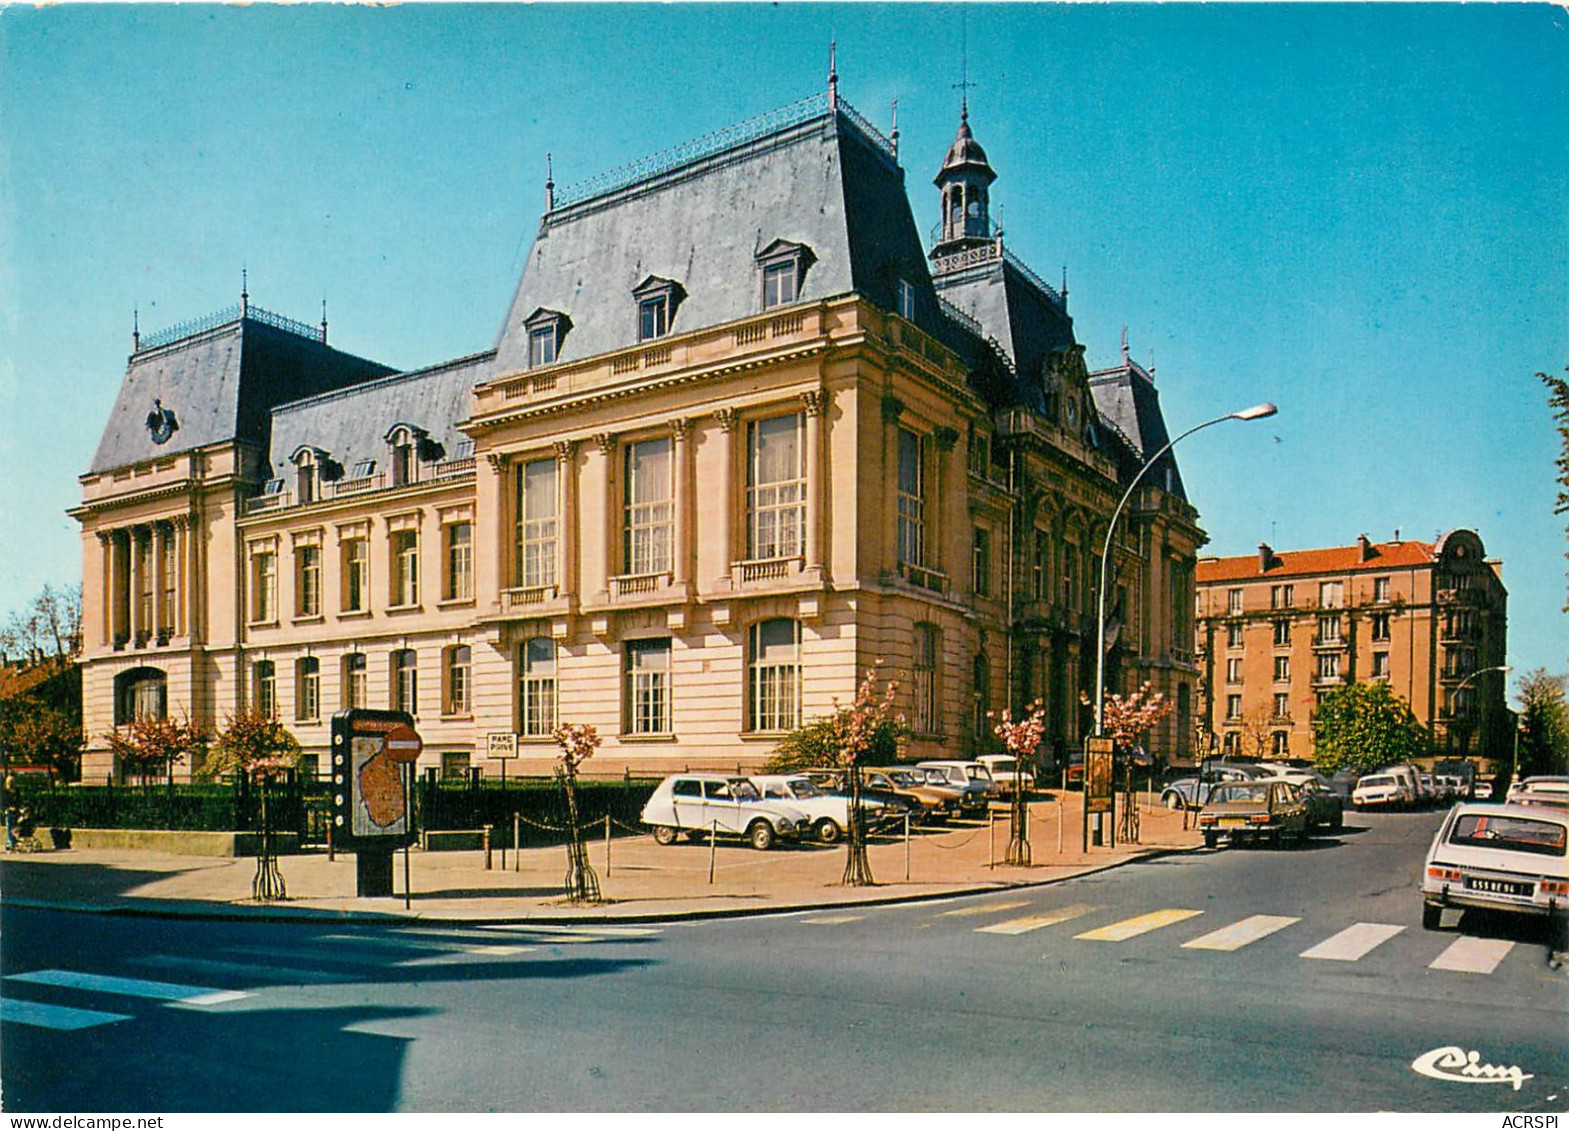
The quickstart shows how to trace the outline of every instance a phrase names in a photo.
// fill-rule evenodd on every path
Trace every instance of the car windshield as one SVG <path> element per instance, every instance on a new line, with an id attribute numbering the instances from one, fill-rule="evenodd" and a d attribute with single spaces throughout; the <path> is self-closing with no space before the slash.
<path id="1" fill-rule="evenodd" d="M 984 766 L 971 766 L 966 768 L 969 778 L 974 781 L 991 781 L 991 775 Z"/>
<path id="2" fill-rule="evenodd" d="M 789 788 L 797 799 L 809 799 L 825 796 L 808 778 L 790 781 Z"/>
<path id="3" fill-rule="evenodd" d="M 1569 832 L 1564 825 L 1555 822 L 1510 816 L 1468 813 L 1460 815 L 1451 830 L 1449 841 L 1455 844 L 1502 848 L 1523 852 L 1564 857 Z"/>
<path id="4" fill-rule="evenodd" d="M 947 779 L 946 775 L 942 770 L 934 768 L 929 768 L 923 771 L 928 783 L 940 785 L 947 784 Z"/>
<path id="5" fill-rule="evenodd" d="M 1222 783 L 1214 787 L 1209 797 L 1210 803 L 1247 802 L 1268 802 L 1268 786 L 1245 783 Z"/>

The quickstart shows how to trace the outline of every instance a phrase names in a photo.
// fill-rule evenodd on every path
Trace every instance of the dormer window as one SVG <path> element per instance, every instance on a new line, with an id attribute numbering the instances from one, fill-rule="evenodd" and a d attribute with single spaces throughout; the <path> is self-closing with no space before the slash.
<path id="1" fill-rule="evenodd" d="M 638 341 L 648 341 L 662 337 L 669 333 L 675 314 L 676 308 L 684 294 L 678 284 L 671 280 L 649 275 L 633 292 L 638 307 Z"/>
<path id="2" fill-rule="evenodd" d="M 915 317 L 915 286 L 907 279 L 901 278 L 897 280 L 898 314 L 907 320 L 913 321 Z"/>
<path id="3" fill-rule="evenodd" d="M 299 504 L 307 504 L 316 501 L 320 495 L 322 465 L 325 461 L 325 453 L 310 447 L 301 447 L 292 458 L 296 468 L 296 482 L 295 486 L 296 500 Z"/>
<path id="4" fill-rule="evenodd" d="M 809 247 L 777 238 L 756 254 L 762 277 L 762 306 L 764 310 L 793 303 L 798 300 L 806 271 L 815 260 Z"/>
<path id="5" fill-rule="evenodd" d="M 570 320 L 561 312 L 539 308 L 524 321 L 527 337 L 527 367 L 532 369 L 550 365 L 556 362 L 562 340 L 570 326 Z"/>
<path id="6" fill-rule="evenodd" d="M 404 486 L 416 482 L 418 477 L 418 447 L 428 434 L 423 430 L 404 423 L 393 427 L 385 437 L 389 447 L 391 486 Z"/>

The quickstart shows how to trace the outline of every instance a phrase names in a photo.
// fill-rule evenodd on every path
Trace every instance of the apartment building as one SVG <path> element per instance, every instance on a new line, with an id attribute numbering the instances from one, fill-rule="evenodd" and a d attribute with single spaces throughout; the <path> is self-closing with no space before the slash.
<path id="1" fill-rule="evenodd" d="M 1434 735 L 1436 757 L 1508 758 L 1511 727 L 1504 697 L 1508 602 L 1499 560 L 1487 558 L 1480 537 L 1472 530 L 1450 530 L 1433 543 L 1406 539 L 1374 544 L 1364 534 L 1349 546 L 1278 552 L 1261 543 L 1256 555 L 1198 559 L 1197 640 L 1202 676 L 1201 720 L 1220 748 L 1230 754 L 1306 760 L 1313 756 L 1312 715 L 1318 701 L 1332 687 L 1354 681 L 1385 681 Z"/>
<path id="2" fill-rule="evenodd" d="M 1152 374 L 1131 361 L 1090 373 L 1066 300 L 1007 249 L 988 211 L 994 172 L 964 112 L 935 180 L 943 216 L 927 247 L 918 235 L 896 146 L 838 95 L 836 80 L 825 93 L 568 189 L 545 183 L 546 210 L 500 331 L 489 349 L 404 373 L 331 349 L 325 333 L 250 305 L 137 340 L 83 493 L 86 775 L 116 775 L 103 735 L 142 714 L 186 714 L 210 731 L 243 707 L 285 719 L 314 760 L 324 761 L 331 714 L 352 705 L 410 710 L 426 743 L 421 766 L 449 774 L 486 763 L 487 734 L 518 733 L 521 773 L 547 768 L 557 721 L 592 722 L 606 738 L 597 764 L 638 769 L 761 764 L 785 732 L 851 698 L 860 675 L 875 664 L 899 682 L 911 757 L 961 756 L 994 743 L 986 712 L 1042 698 L 1051 719 L 1043 759 L 1062 759 L 1090 725 L 1078 695 L 1093 685 L 1095 589 L 1106 522 L 1125 486 L 1167 438 Z M 1169 453 L 1136 497 L 1116 540 L 1112 688 L 1152 681 L 1180 706 L 1151 744 L 1177 754 L 1192 740 L 1194 556 L 1204 537 Z"/>

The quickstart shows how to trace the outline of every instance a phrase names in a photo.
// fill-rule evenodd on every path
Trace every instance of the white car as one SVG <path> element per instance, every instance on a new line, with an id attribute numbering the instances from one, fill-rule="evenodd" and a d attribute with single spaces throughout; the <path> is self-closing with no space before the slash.
<path id="1" fill-rule="evenodd" d="M 991 774 L 984 764 L 978 761 L 960 760 L 930 760 L 917 763 L 918 769 L 938 771 L 949 784 L 964 791 L 961 803 L 967 808 L 974 806 L 985 809 L 985 799 L 998 795 L 997 786 Z"/>
<path id="2" fill-rule="evenodd" d="M 654 840 L 661 845 L 671 845 L 682 831 L 700 836 L 712 832 L 722 835 L 743 837 L 757 850 L 768 850 L 780 839 L 793 839 L 808 834 L 812 821 L 800 809 L 776 800 L 764 799 L 755 785 L 744 776 L 715 773 L 690 772 L 669 776 L 657 786 L 641 813 L 642 822 L 653 827 Z"/>
<path id="3" fill-rule="evenodd" d="M 846 796 L 824 792 L 805 774 L 782 774 L 778 775 L 751 775 L 750 780 L 766 800 L 779 801 L 801 812 L 807 817 L 812 835 L 823 844 L 837 843 L 849 824 L 849 801 Z M 876 824 L 882 819 L 886 804 L 880 800 L 862 797 L 862 808 L 870 824 Z"/>
<path id="4" fill-rule="evenodd" d="M 1018 764 L 1018 760 L 1011 755 L 982 755 L 977 759 L 988 771 L 999 793 L 1009 797 L 1013 791 Z M 1026 768 L 1022 772 L 1023 789 L 1027 793 L 1035 789 L 1035 778 L 1033 772 Z"/>
<path id="5" fill-rule="evenodd" d="M 1569 812 L 1552 808 L 1483 803 L 1461 803 L 1452 809 L 1429 848 L 1421 884 L 1424 929 L 1437 930 L 1444 907 L 1478 908 L 1560 918 L 1554 928 L 1561 930 L 1569 908 Z"/>
<path id="6" fill-rule="evenodd" d="M 1353 806 L 1359 809 L 1370 807 L 1405 807 L 1413 804 L 1414 798 L 1407 786 L 1394 775 L 1380 773 L 1361 777 L 1352 792 L 1351 797 Z"/>
<path id="7" fill-rule="evenodd" d="M 1506 799 L 1510 804 L 1545 805 L 1560 807 L 1569 807 L 1569 777 L 1555 776 L 1536 776 L 1511 784 Z"/>

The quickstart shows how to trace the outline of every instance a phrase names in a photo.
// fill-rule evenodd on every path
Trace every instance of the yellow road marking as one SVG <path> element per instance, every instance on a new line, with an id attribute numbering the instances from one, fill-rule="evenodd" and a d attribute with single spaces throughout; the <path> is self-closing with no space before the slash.
<path id="1" fill-rule="evenodd" d="M 1092 941 L 1123 941 L 1163 927 L 1171 925 L 1202 914 L 1202 910 L 1166 909 L 1111 924 L 1107 926 L 1079 934 L 1074 938 Z"/>
<path id="2" fill-rule="evenodd" d="M 1183 944 L 1183 948 L 1222 951 L 1235 951 L 1301 920 L 1297 917 L 1255 915 Z"/>
<path id="3" fill-rule="evenodd" d="M 1028 901 L 1024 900 L 972 906 L 941 912 L 942 916 L 976 916 L 1028 906 Z"/>
<path id="4" fill-rule="evenodd" d="M 822 925 L 839 924 L 858 921 L 866 917 L 862 915 L 843 914 L 820 916 L 801 920 L 803 924 Z"/>

